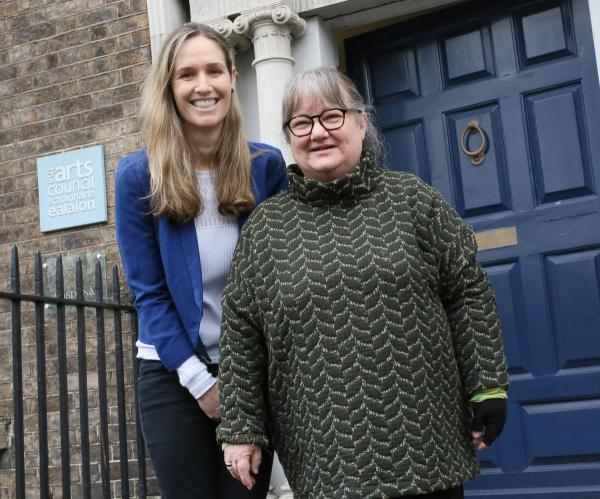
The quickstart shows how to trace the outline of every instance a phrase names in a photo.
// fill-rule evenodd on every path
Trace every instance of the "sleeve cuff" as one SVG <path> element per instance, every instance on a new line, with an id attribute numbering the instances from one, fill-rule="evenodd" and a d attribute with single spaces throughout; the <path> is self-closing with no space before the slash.
<path id="1" fill-rule="evenodd" d="M 186 388 L 195 399 L 199 399 L 203 395 L 210 390 L 217 380 L 208 370 L 205 364 L 204 364 L 195 356 L 191 356 L 176 369 L 179 379 L 180 384 Z"/>
<path id="2" fill-rule="evenodd" d="M 470 402 L 481 402 L 490 399 L 506 399 L 508 398 L 506 390 L 499 388 L 491 388 L 479 391 L 473 394 L 470 398 Z"/>

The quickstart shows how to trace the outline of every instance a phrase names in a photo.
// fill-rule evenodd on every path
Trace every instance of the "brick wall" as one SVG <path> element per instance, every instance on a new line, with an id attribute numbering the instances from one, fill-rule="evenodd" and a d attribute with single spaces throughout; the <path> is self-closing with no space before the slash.
<path id="1" fill-rule="evenodd" d="M 107 267 L 119 260 L 115 242 L 113 186 L 114 168 L 120 156 L 142 146 L 137 122 L 139 87 L 150 61 L 149 31 L 145 0 L 0 0 L 0 290 L 9 290 L 9 271 L 11 247 L 16 243 L 20 254 L 23 293 L 32 293 L 34 252 L 40 248 L 45 259 L 61 254 L 102 251 L 106 256 Z M 81 147 L 104 145 L 109 223 L 43 234 L 39 228 L 36 158 Z M 14 497 L 11 447 L 12 389 L 11 350 L 9 302 L 0 300 L 0 425 L 8 427 L 9 449 L 0 452 L 0 498 Z M 23 332 L 26 439 L 28 497 L 37 497 L 39 493 L 36 450 L 37 414 L 36 398 L 35 337 L 31 320 L 33 313 L 25 307 Z M 47 346 L 49 411 L 56 410 L 56 341 L 49 318 Z M 50 459 L 53 497 L 60 497 L 58 447 L 52 447 Z M 69 381 L 76 379 L 75 335 L 70 325 L 67 336 L 70 368 Z M 77 383 L 70 384 L 70 409 L 76 418 Z M 130 385 L 132 378 L 130 352 L 125 352 L 127 379 Z M 71 471 L 75 484 L 79 476 L 76 460 Z M 93 367 L 95 345 L 90 344 L 88 354 Z M 58 414 L 50 412 L 49 426 L 58 422 Z M 96 386 L 90 386 L 90 401 L 94 402 Z M 52 440 L 58 440 L 56 427 L 50 427 Z M 76 456 L 77 432 L 73 429 L 74 451 Z M 114 365 L 109 363 L 109 379 Z M 80 495 L 74 486 L 74 497 Z M 115 486 L 113 495 L 120 495 Z"/>
<path id="2" fill-rule="evenodd" d="M 139 85 L 145 73 L 150 57 L 148 22 L 144 0 L 109 1 L 93 0 L 49 1 L 45 0 L 11 0 L 0 3 L 0 242 L 3 276 L 11 243 L 18 243 L 27 270 L 32 248 L 41 248 L 47 254 L 103 246 L 115 260 L 112 200 L 112 178 L 115 164 L 119 156 L 138 147 L 140 143 L 136 116 L 138 107 Z M 96 144 L 104 144 L 109 204 L 109 224 L 44 235 L 39 232 L 37 200 L 36 157 Z"/>

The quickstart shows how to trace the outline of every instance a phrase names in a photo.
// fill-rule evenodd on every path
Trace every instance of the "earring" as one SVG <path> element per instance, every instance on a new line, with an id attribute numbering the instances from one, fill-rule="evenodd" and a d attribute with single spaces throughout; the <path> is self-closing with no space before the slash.
<path id="1" fill-rule="evenodd" d="M 232 96 L 234 94 L 234 90 L 232 87 L 231 92 Z"/>

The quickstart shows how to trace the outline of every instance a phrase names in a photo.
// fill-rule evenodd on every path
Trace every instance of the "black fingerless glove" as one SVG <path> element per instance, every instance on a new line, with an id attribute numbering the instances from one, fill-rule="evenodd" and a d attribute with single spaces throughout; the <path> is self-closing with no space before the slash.
<path id="1" fill-rule="evenodd" d="M 471 427 L 472 431 L 482 432 L 485 426 L 485 432 L 482 438 L 484 443 L 489 447 L 501 433 L 505 423 L 507 410 L 506 405 L 506 399 L 500 398 L 494 398 L 478 402 L 472 402 L 471 406 L 473 414 L 473 418 Z"/>

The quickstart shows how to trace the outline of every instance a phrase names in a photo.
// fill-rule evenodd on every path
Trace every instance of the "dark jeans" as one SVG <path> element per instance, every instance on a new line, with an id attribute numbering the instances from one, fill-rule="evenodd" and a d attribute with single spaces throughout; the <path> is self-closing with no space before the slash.
<path id="1" fill-rule="evenodd" d="M 140 360 L 139 377 L 139 399 L 141 418 L 141 427 L 152 463 L 154 467 L 163 499 L 264 499 L 268 491 L 273 454 L 263 449 L 262 464 L 253 489 L 249 491 L 229 474 L 224 464 L 223 454 L 216 440 L 215 432 L 217 424 L 204 414 L 197 402 L 179 382 L 177 372 L 168 372 L 159 361 Z"/>
<path id="2" fill-rule="evenodd" d="M 454 488 L 440 491 L 438 491 L 426 494 L 418 495 L 401 496 L 395 499 L 464 499 L 464 493 L 463 486 Z"/>

